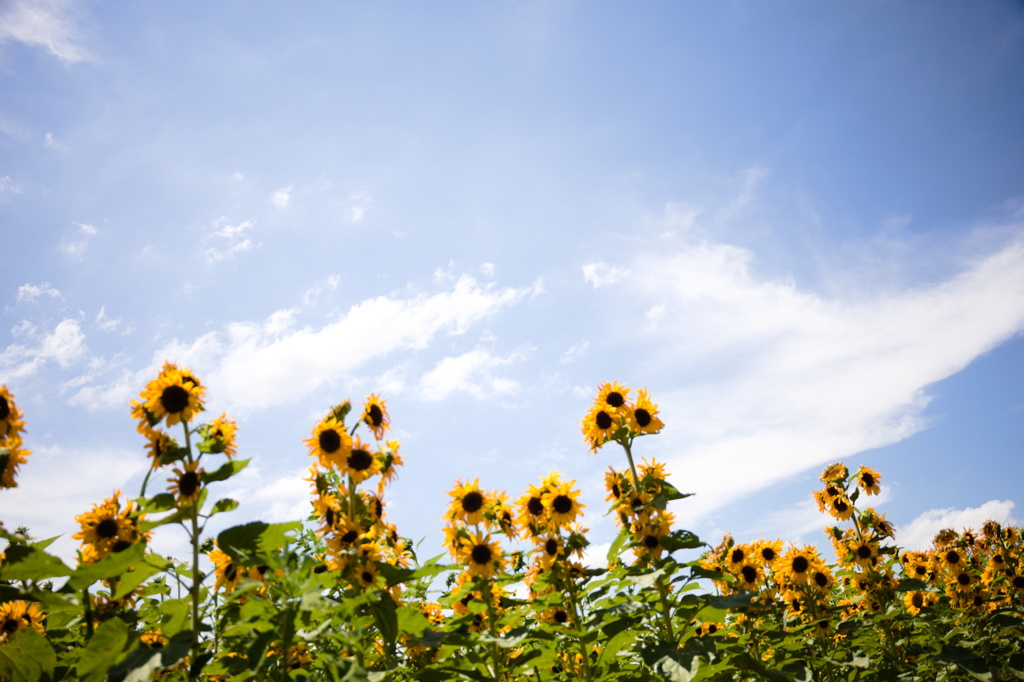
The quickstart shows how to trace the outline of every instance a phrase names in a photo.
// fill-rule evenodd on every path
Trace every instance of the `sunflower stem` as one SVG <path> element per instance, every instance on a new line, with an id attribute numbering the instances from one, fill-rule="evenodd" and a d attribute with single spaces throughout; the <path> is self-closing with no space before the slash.
<path id="1" fill-rule="evenodd" d="M 189 512 L 189 519 L 191 527 L 190 538 L 192 546 L 191 587 L 190 586 L 192 633 L 192 661 L 197 660 L 199 653 L 200 614 L 199 603 L 201 580 L 199 568 L 199 537 L 198 516 L 199 510 L 195 500 Z M 193 458 L 190 439 L 190 432 L 187 422 L 181 420 L 185 434 L 186 458 L 189 465 L 193 464 Z"/>
<path id="2" fill-rule="evenodd" d="M 631 438 L 630 440 L 620 441 L 620 442 L 626 453 L 636 491 L 640 493 L 640 487 L 639 480 L 632 455 L 631 448 Z"/>

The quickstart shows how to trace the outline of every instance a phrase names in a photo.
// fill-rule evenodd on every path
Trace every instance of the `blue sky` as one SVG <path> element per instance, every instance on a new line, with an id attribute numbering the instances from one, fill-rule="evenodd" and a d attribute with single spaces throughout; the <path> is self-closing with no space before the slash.
<path id="1" fill-rule="evenodd" d="M 604 469 L 625 464 L 611 449 L 589 456 L 576 425 L 602 380 L 649 388 L 667 426 L 661 435 L 640 441 L 637 454 L 665 460 L 678 487 L 698 494 L 676 507 L 678 523 L 714 543 L 723 532 L 823 544 L 822 523 L 810 496 L 823 465 L 839 460 L 880 470 L 885 492 L 879 504 L 908 546 L 923 546 L 940 527 L 1020 522 L 1024 444 L 1024 8 L 1019 3 L 611 2 L 410 3 L 117 3 L 13 0 L 0 5 L 0 373 L 26 413 L 31 458 L 0 504 L 6 526 L 28 525 L 38 537 L 64 533 L 58 551 L 72 553 L 73 517 L 118 488 L 134 495 L 147 464 L 127 406 L 166 359 L 190 366 L 205 381 L 211 417 L 226 410 L 240 422 L 240 451 L 253 465 L 220 491 L 244 503 L 222 523 L 300 518 L 308 512 L 305 437 L 330 404 L 382 392 L 408 464 L 390 493 L 389 517 L 429 553 L 440 550 L 440 519 L 455 478 L 476 478 L 515 497 L 554 467 L 579 482 L 596 546 L 614 535 L 600 488 Z M 183 539 L 165 532 L 156 548 L 175 553 Z"/>

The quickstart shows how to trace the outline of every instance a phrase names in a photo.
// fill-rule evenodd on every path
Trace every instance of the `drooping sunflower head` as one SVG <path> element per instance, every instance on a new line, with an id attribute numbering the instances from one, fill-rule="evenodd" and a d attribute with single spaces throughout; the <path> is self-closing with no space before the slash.
<path id="1" fill-rule="evenodd" d="M 881 477 L 879 473 L 865 466 L 861 466 L 856 475 L 856 482 L 859 488 L 867 495 L 876 495 L 880 493 L 880 488 L 879 484 Z"/>
<path id="2" fill-rule="evenodd" d="M 317 457 L 321 467 L 338 471 L 344 471 L 348 465 L 348 455 L 352 445 L 352 440 L 343 423 L 331 416 L 322 420 L 314 427 L 311 438 L 305 440 L 311 455 Z"/>
<path id="3" fill-rule="evenodd" d="M 214 590 L 223 590 L 223 594 L 230 594 L 246 574 L 246 569 L 235 561 L 231 556 L 215 546 L 207 555 L 210 561 L 214 564 L 215 582 Z"/>
<path id="4" fill-rule="evenodd" d="M 820 477 L 821 481 L 826 484 L 846 480 L 848 476 L 848 469 L 843 463 L 837 462 L 826 467 Z"/>
<path id="5" fill-rule="evenodd" d="M 25 463 L 30 451 L 22 449 L 22 440 L 19 434 L 12 431 L 11 435 L 0 440 L 0 488 L 12 488 L 17 487 L 17 472 L 20 465 Z"/>
<path id="6" fill-rule="evenodd" d="M 381 440 L 386 432 L 390 427 L 390 418 L 386 409 L 384 400 L 377 394 L 372 394 L 366 398 L 360 421 L 366 424 L 372 431 L 376 440 Z"/>
<path id="7" fill-rule="evenodd" d="M 234 420 L 229 419 L 225 413 L 202 427 L 200 431 L 203 440 L 199 447 L 200 451 L 215 454 L 224 454 L 231 460 L 237 453 L 236 436 L 237 426 Z"/>
<path id="8" fill-rule="evenodd" d="M 400 443 L 398 440 L 389 440 L 379 453 L 382 461 L 381 466 L 381 477 L 378 483 L 378 492 L 381 492 L 389 484 L 398 478 L 398 468 L 404 465 L 404 457 L 399 453 Z"/>
<path id="9" fill-rule="evenodd" d="M 155 469 L 163 465 L 169 463 L 182 455 L 180 447 L 176 440 L 162 430 L 156 429 L 148 429 L 146 451 L 151 463 L 151 469 Z"/>
<path id="10" fill-rule="evenodd" d="M 149 382 L 140 395 L 142 402 L 133 408 L 133 416 L 143 415 L 151 427 L 162 421 L 169 427 L 180 422 L 190 422 L 196 414 L 204 409 L 203 401 L 205 389 L 188 368 L 179 368 L 171 363 L 166 363 L 157 378 Z"/>

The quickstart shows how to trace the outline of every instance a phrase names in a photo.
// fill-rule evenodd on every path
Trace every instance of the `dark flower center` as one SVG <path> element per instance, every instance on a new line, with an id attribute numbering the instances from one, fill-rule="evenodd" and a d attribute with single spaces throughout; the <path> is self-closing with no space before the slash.
<path id="1" fill-rule="evenodd" d="M 149 646 L 156 649 L 163 648 L 164 646 L 164 642 L 158 639 L 153 639 L 155 640 L 150 641 Z"/>
<path id="2" fill-rule="evenodd" d="M 96 526 L 96 533 L 99 538 L 103 539 L 107 539 L 116 537 L 118 533 L 118 524 L 116 520 L 108 518 L 99 522 Z"/>
<path id="3" fill-rule="evenodd" d="M 568 615 L 566 611 L 558 609 L 554 613 L 553 620 L 558 623 L 562 624 L 568 621 Z"/>
<path id="4" fill-rule="evenodd" d="M 762 548 L 761 553 L 762 558 L 766 561 L 772 561 L 775 559 L 776 555 L 775 551 L 770 547 Z"/>
<path id="5" fill-rule="evenodd" d="M 610 491 L 615 499 L 619 499 L 621 496 L 621 491 L 618 484 L 615 483 L 611 485 Z"/>
<path id="6" fill-rule="evenodd" d="M 819 571 L 814 574 L 814 580 L 817 585 L 822 588 L 826 587 L 828 583 L 828 577 L 823 573 Z"/>
<path id="7" fill-rule="evenodd" d="M 1013 576 L 1011 583 L 1015 589 L 1024 589 L 1024 576 Z"/>
<path id="8" fill-rule="evenodd" d="M 231 563 L 226 567 L 224 572 L 225 578 L 227 582 L 233 582 L 236 578 L 238 567 Z"/>
<path id="9" fill-rule="evenodd" d="M 713 634 L 718 631 L 717 630 L 717 625 L 713 623 L 711 623 L 710 625 L 709 623 L 707 630 L 709 634 Z"/>
<path id="10" fill-rule="evenodd" d="M 848 506 L 845 501 L 841 500 L 837 500 L 834 505 L 835 508 L 838 512 L 843 513 L 847 512 Z"/>
<path id="11" fill-rule="evenodd" d="M 362 581 L 366 584 L 371 584 L 374 579 L 374 574 L 369 571 L 363 571 L 361 575 Z"/>
<path id="12" fill-rule="evenodd" d="M 527 502 L 527 509 L 530 514 L 534 516 L 539 516 L 543 511 L 543 505 L 542 501 L 539 497 L 533 496 Z"/>
<path id="13" fill-rule="evenodd" d="M 179 491 L 183 497 L 192 497 L 198 489 L 200 482 L 198 473 L 194 471 L 186 471 L 180 478 L 178 484 Z"/>
<path id="14" fill-rule="evenodd" d="M 985 601 L 983 596 L 979 594 L 975 594 L 973 598 L 973 606 L 978 607 L 984 605 Z"/>
<path id="15" fill-rule="evenodd" d="M 341 445 L 341 438 L 337 431 L 333 429 L 328 429 L 321 432 L 318 438 L 319 446 L 326 454 L 332 454 L 340 449 Z"/>
<path id="16" fill-rule="evenodd" d="M 367 411 L 367 417 L 372 427 L 380 427 L 383 422 L 383 413 L 379 405 L 375 404 L 372 404 Z"/>
<path id="17" fill-rule="evenodd" d="M 375 514 L 378 519 L 382 517 L 383 513 L 383 504 L 379 498 L 374 498 L 373 501 Z"/>
<path id="18" fill-rule="evenodd" d="M 912 595 L 911 599 L 911 603 L 915 608 L 919 609 L 923 608 L 924 604 L 924 598 L 922 593 L 917 592 Z"/>
<path id="19" fill-rule="evenodd" d="M 470 491 L 463 496 L 461 500 L 461 504 L 464 511 L 471 514 L 478 511 L 482 508 L 484 501 L 483 495 L 477 491 Z"/>
<path id="20" fill-rule="evenodd" d="M 859 558 L 866 559 L 872 556 L 872 551 L 870 546 L 866 545 L 861 545 L 857 548 L 856 552 Z"/>
<path id="21" fill-rule="evenodd" d="M 916 565 L 914 568 L 914 573 L 919 576 L 925 576 L 927 573 L 927 568 L 923 565 Z"/>
<path id="22" fill-rule="evenodd" d="M 327 526 L 333 526 L 335 516 L 333 508 L 328 508 L 325 513 L 324 517 Z"/>
<path id="23" fill-rule="evenodd" d="M 742 549 L 737 548 L 733 549 L 730 555 L 730 562 L 735 563 L 740 563 L 745 559 L 745 554 Z"/>
<path id="24" fill-rule="evenodd" d="M 12 633 L 16 631 L 19 627 L 19 618 L 7 618 L 3 623 L 2 630 L 7 633 Z"/>
<path id="25" fill-rule="evenodd" d="M 562 494 L 555 497 L 552 503 L 552 507 L 554 511 L 560 514 L 568 514 L 573 508 L 573 500 L 567 495 Z"/>
<path id="26" fill-rule="evenodd" d="M 559 549 L 559 544 L 554 538 L 546 540 L 545 545 L 545 552 L 550 556 L 557 556 Z"/>
<path id="27" fill-rule="evenodd" d="M 595 417 L 595 422 L 599 430 L 608 430 L 612 425 L 613 421 L 611 416 L 607 413 L 603 411 L 599 411 Z"/>
<path id="28" fill-rule="evenodd" d="M 473 547 L 471 554 L 472 561 L 477 564 L 486 564 L 490 562 L 492 558 L 492 552 L 489 546 L 485 544 L 478 544 Z"/>
<path id="29" fill-rule="evenodd" d="M 118 540 L 113 546 L 111 551 L 114 553 L 118 553 L 130 547 L 132 543 L 124 540 Z"/>
<path id="30" fill-rule="evenodd" d="M 340 541 L 344 544 L 350 544 L 355 541 L 358 537 L 359 533 L 354 530 L 350 530 L 341 536 Z"/>
<path id="31" fill-rule="evenodd" d="M 862 473 L 861 478 L 862 483 L 865 488 L 869 488 L 875 486 L 875 479 L 870 473 Z"/>
<path id="32" fill-rule="evenodd" d="M 197 379 L 190 375 L 182 375 L 182 382 L 191 384 L 196 387 L 200 387 L 200 383 Z"/>
<path id="33" fill-rule="evenodd" d="M 946 560 L 950 565 L 954 565 L 959 564 L 960 560 L 959 554 L 954 550 L 949 550 L 945 556 Z"/>
<path id="34" fill-rule="evenodd" d="M 325 573 L 328 569 L 328 568 L 325 564 L 321 564 L 314 567 L 313 572 L 316 574 Z"/>
<path id="35" fill-rule="evenodd" d="M 962 572 L 957 575 L 957 581 L 961 586 L 966 586 L 971 584 L 971 577 L 967 572 Z"/>
<path id="36" fill-rule="evenodd" d="M 372 455 L 364 449 L 353 449 L 348 456 L 348 467 L 356 471 L 365 471 L 370 467 L 373 461 Z"/>
<path id="37" fill-rule="evenodd" d="M 624 398 L 620 392 L 614 391 L 609 392 L 606 398 L 606 402 L 611 406 L 617 408 L 624 404 Z"/>
<path id="38" fill-rule="evenodd" d="M 792 560 L 791 565 L 793 572 L 800 574 L 805 573 L 809 567 L 809 563 L 808 559 L 802 556 L 797 556 Z"/>
<path id="39" fill-rule="evenodd" d="M 645 408 L 639 408 L 635 410 L 634 415 L 637 423 L 641 428 L 645 428 L 651 423 L 652 419 L 651 415 Z"/>
<path id="40" fill-rule="evenodd" d="M 744 582 L 748 584 L 752 584 L 756 582 L 757 578 L 757 571 L 753 566 L 745 565 L 741 570 L 741 574 Z"/>
<path id="41" fill-rule="evenodd" d="M 0 420 L 6 419 L 10 414 L 10 409 L 8 401 L 4 397 L 0 396 Z"/>
<path id="42" fill-rule="evenodd" d="M 643 543 L 646 548 L 650 550 L 654 550 L 655 548 L 659 547 L 660 543 L 659 537 L 655 535 L 647 534 L 643 539 Z"/>
<path id="43" fill-rule="evenodd" d="M 189 400 L 189 394 L 187 390 L 179 385 L 175 384 L 167 387 L 162 391 L 159 401 L 161 405 L 168 414 L 176 414 L 182 411 L 188 406 Z"/>

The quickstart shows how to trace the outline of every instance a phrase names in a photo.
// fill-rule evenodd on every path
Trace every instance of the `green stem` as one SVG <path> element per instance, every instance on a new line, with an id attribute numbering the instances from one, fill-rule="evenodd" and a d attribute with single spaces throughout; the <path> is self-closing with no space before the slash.
<path id="1" fill-rule="evenodd" d="M 500 662 L 500 652 L 496 642 L 492 640 L 497 639 L 496 622 L 496 616 L 493 605 L 492 592 L 489 578 L 481 578 L 480 582 L 483 586 L 482 594 L 487 608 L 488 620 L 488 630 L 492 638 L 489 648 L 492 660 L 492 676 L 496 679 L 505 679 L 504 669 Z"/>
<path id="2" fill-rule="evenodd" d="M 656 581 L 656 585 L 659 591 L 661 607 L 661 614 L 665 630 L 667 637 L 666 642 L 674 644 L 677 641 L 672 622 L 671 613 L 671 607 L 667 585 L 664 582 L 664 576 L 659 576 Z"/>
<path id="3" fill-rule="evenodd" d="M 191 529 L 190 538 L 192 546 L 191 587 L 190 592 L 191 602 L 192 645 L 191 649 L 193 663 L 199 656 L 200 615 L 200 598 L 201 579 L 199 567 L 199 541 L 200 531 L 198 523 L 198 515 L 199 511 L 197 503 L 193 503 L 189 516 Z M 188 424 L 183 419 L 182 423 L 185 434 L 185 441 L 187 464 L 192 465 L 193 461 Z"/>
<path id="4" fill-rule="evenodd" d="M 572 577 L 569 577 L 568 581 L 570 601 L 573 621 L 578 631 L 583 632 L 583 626 L 578 604 L 577 592 L 575 583 Z M 584 674 L 584 678 L 587 682 L 591 682 L 593 678 L 589 663 L 589 655 L 587 649 L 586 643 L 582 637 L 577 637 L 577 641 L 580 651 Z"/>
<path id="5" fill-rule="evenodd" d="M 626 453 L 636 491 L 640 492 L 639 480 L 631 452 L 631 445 L 630 441 L 619 441 Z"/>

